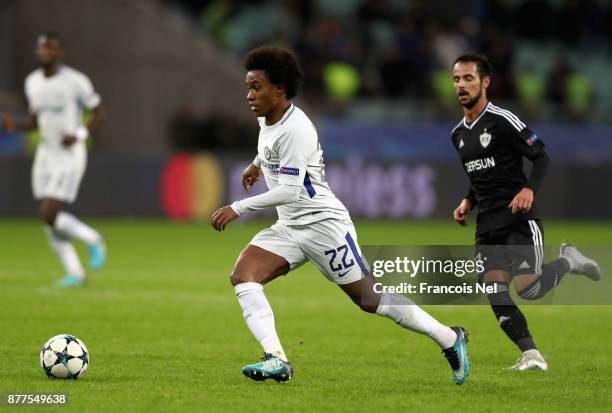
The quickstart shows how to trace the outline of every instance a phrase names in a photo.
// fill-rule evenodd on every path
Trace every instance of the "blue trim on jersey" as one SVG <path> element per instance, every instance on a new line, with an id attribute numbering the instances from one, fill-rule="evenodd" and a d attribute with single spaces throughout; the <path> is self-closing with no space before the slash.
<path id="1" fill-rule="evenodd" d="M 364 264 L 354 241 L 352 237 L 348 231 L 345 237 L 345 238 L 352 252 L 354 257 L 358 264 L 363 274 L 366 275 L 368 274 L 368 271 Z"/>
<path id="2" fill-rule="evenodd" d="M 310 198 L 313 198 L 316 194 L 316 192 L 310 180 L 308 173 L 306 172 L 304 179 L 304 185 L 308 193 Z"/>
<path id="3" fill-rule="evenodd" d="M 295 106 L 293 104 L 290 110 L 287 114 L 285 118 L 282 120 L 281 121 L 281 125 L 285 123 L 285 122 L 291 115 L 294 111 L 295 110 Z"/>

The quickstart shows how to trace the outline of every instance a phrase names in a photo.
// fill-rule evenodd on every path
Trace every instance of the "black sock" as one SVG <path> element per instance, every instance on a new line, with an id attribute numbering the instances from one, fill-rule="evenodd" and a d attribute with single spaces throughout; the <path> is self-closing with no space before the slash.
<path id="1" fill-rule="evenodd" d="M 517 294 L 522 298 L 529 300 L 532 300 L 540 298 L 559 284 L 570 268 L 569 264 L 565 258 L 558 258 L 542 266 L 542 274 L 537 279 L 522 290 Z"/>
<path id="2" fill-rule="evenodd" d="M 513 301 L 509 293 L 507 284 L 497 283 L 497 293 L 486 294 L 500 327 L 513 342 L 518 346 L 521 351 L 524 351 L 537 348 L 528 329 L 527 320 Z"/>

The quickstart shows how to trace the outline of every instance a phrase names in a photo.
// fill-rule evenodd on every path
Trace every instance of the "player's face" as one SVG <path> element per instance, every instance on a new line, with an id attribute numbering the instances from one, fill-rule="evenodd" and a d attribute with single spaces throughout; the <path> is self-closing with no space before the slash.
<path id="1" fill-rule="evenodd" d="M 248 91 L 247 98 L 250 108 L 259 118 L 267 115 L 280 103 L 284 91 L 282 87 L 271 83 L 264 70 L 252 70 L 247 73 L 246 78 L 246 83 Z"/>
<path id="2" fill-rule="evenodd" d="M 477 64 L 473 62 L 457 62 L 453 68 L 453 80 L 456 93 L 460 104 L 469 110 L 476 105 L 486 91 L 490 81 L 489 76 L 482 79 L 480 77 Z"/>
<path id="3" fill-rule="evenodd" d="M 41 66 L 45 68 L 50 67 L 60 61 L 63 55 L 63 51 L 57 39 L 50 39 L 43 35 L 38 37 L 37 45 L 35 51 L 38 60 Z"/>

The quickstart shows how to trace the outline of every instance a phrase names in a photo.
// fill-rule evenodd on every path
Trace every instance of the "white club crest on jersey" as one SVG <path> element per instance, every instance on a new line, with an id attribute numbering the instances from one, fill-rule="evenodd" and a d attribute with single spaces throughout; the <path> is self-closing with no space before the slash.
<path id="1" fill-rule="evenodd" d="M 488 133 L 487 132 L 486 128 L 485 128 L 483 133 L 479 136 L 481 145 L 485 148 L 489 145 L 490 141 L 491 141 L 492 135 Z"/>
<path id="2" fill-rule="evenodd" d="M 268 159 L 268 162 L 271 158 L 271 153 L 270 149 L 266 146 L 264 149 L 264 155 L 267 161 Z"/>
<path id="3" fill-rule="evenodd" d="M 461 139 L 459 143 L 459 146 L 457 147 L 461 148 L 464 147 L 464 143 L 462 139 Z"/>

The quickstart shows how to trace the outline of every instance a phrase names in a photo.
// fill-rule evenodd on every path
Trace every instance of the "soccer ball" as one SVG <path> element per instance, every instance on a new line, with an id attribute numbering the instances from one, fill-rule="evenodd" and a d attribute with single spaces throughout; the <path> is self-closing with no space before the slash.
<path id="1" fill-rule="evenodd" d="M 60 334 L 49 339 L 43 346 L 40 353 L 40 364 L 42 369 L 47 376 L 51 378 L 76 379 L 82 377 L 87 371 L 89 364 L 89 353 L 86 346 L 81 340 L 74 336 L 69 334 Z"/>

